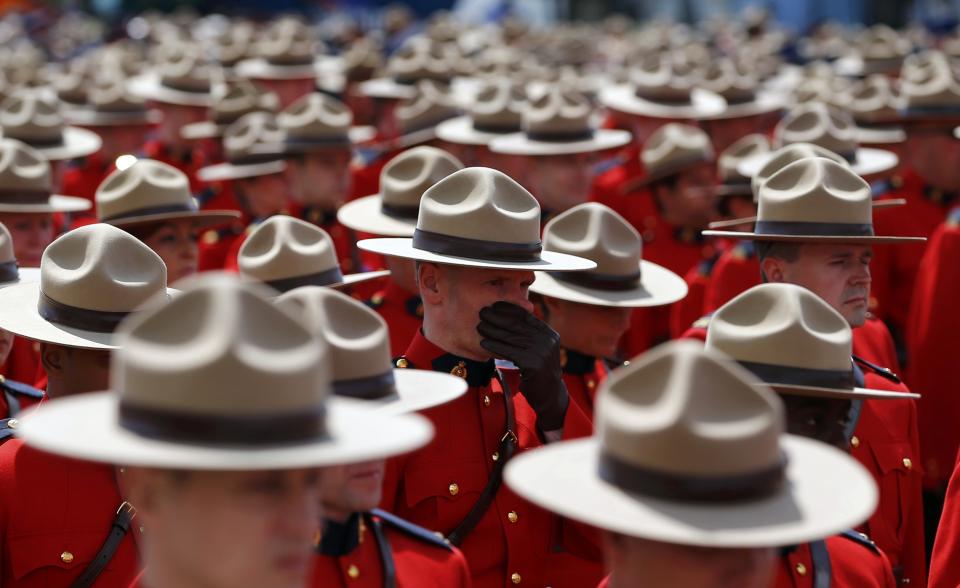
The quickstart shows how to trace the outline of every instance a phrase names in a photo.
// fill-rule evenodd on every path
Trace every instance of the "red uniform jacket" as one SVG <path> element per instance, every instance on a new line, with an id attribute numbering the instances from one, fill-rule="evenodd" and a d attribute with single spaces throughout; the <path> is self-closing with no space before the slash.
<path id="1" fill-rule="evenodd" d="M 756 255 L 755 242 L 748 240 L 741 240 L 723 252 L 713 267 L 712 276 L 707 287 L 704 302 L 703 313 L 710 313 L 716 310 L 741 293 L 761 283 L 760 266 Z"/>
<path id="2" fill-rule="evenodd" d="M 715 254 L 712 258 L 702 261 L 689 270 L 684 278 L 688 288 L 688 293 L 684 298 L 671 306 L 670 319 L 670 330 L 672 338 L 680 337 L 686 330 L 704 314 L 705 300 L 712 278 L 712 272 L 720 254 Z"/>
<path id="3" fill-rule="evenodd" d="M 895 588 L 896 583 L 886 556 L 866 537 L 854 532 L 848 532 L 828 538 L 825 542 L 830 566 L 830 588 Z M 811 544 L 804 544 L 784 551 L 776 570 L 774 588 L 818 588 L 823 585 L 816 583 L 818 564 L 821 570 L 825 567 L 820 557 L 814 558 Z"/>
<path id="4" fill-rule="evenodd" d="M 958 461 L 954 469 L 947 488 L 945 502 L 938 529 L 931 557 L 929 588 L 955 588 L 960 585 L 960 527 L 960 461 Z"/>
<path id="5" fill-rule="evenodd" d="M 95 196 L 96 190 L 100 184 L 115 168 L 114 162 L 104 161 L 102 154 L 98 152 L 88 156 L 70 161 L 62 176 L 62 194 L 83 198 L 91 201 L 92 207 L 88 210 L 73 214 L 75 221 L 79 218 L 96 219 L 96 207 Z"/>
<path id="6" fill-rule="evenodd" d="M 16 418 L 23 409 L 39 403 L 44 398 L 44 393 L 40 390 L 26 384 L 7 379 L 0 375 L 0 444 L 12 437 L 18 422 Z"/>
<path id="7" fill-rule="evenodd" d="M 41 388 L 45 388 L 46 382 L 46 375 L 41 363 L 39 351 L 39 343 L 19 336 L 15 336 L 11 350 L 6 361 L 0 368 L 0 374 L 10 379 Z"/>
<path id="8" fill-rule="evenodd" d="M 571 401 L 575 403 L 592 422 L 594 409 L 594 403 L 597 391 L 608 375 L 609 369 L 603 359 L 590 356 L 568 349 L 562 349 L 561 362 L 563 373 L 563 379 L 568 391 Z"/>
<path id="9" fill-rule="evenodd" d="M 403 353 L 410 342 L 419 331 L 422 324 L 423 307 L 420 295 L 408 292 L 389 278 L 386 281 L 386 287 L 369 298 L 366 303 L 380 315 L 388 324 L 392 356 L 398 356 Z"/>
<path id="10" fill-rule="evenodd" d="M 89 564 L 107 537 L 118 508 L 123 502 L 118 492 L 112 466 L 80 461 L 40 452 L 15 439 L 0 447 L 0 584 L 5 588 L 40 588 L 67 587 Z M 135 523 L 130 532 L 123 540 L 109 563 L 93 585 L 97 588 L 127 588 L 139 571 L 135 538 L 140 533 Z"/>
<path id="11" fill-rule="evenodd" d="M 224 268 L 231 251 L 238 250 L 239 246 L 235 247 L 235 243 L 245 235 L 246 228 L 253 221 L 247 214 L 238 219 L 221 227 L 209 229 L 201 234 L 198 246 L 198 271 L 220 270 Z"/>
<path id="12" fill-rule="evenodd" d="M 380 588 L 384 586 L 387 569 L 391 571 L 397 588 L 468 588 L 472 585 L 466 561 L 459 550 L 448 545 L 434 533 L 382 511 L 372 513 L 356 514 L 345 524 L 327 522 L 315 557 L 311 585 L 316 588 L 355 587 Z"/>
<path id="13" fill-rule="evenodd" d="M 493 380 L 496 371 L 493 362 L 470 361 L 448 354 L 417 333 L 398 365 L 454 373 L 465 377 L 470 387 L 467 394 L 451 402 L 422 412 L 435 426 L 435 437 L 428 446 L 412 454 L 389 460 L 384 485 L 383 508 L 426 528 L 448 534 L 458 526 L 476 502 L 499 456 L 500 442 L 507 432 L 505 396 L 499 382 Z M 602 576 L 601 556 L 594 537 L 583 529 L 526 502 L 503 484 L 477 525 L 460 546 L 470 567 L 473 584 L 481 588 L 511 587 L 519 583 L 535 586 L 580 587 L 597 583 Z M 543 445 L 536 424 L 536 415 L 513 384 L 512 401 L 516 420 L 515 433 L 519 452 Z M 592 424 L 574 403 L 569 403 L 562 438 L 584 437 L 592 433 Z"/>
<path id="14" fill-rule="evenodd" d="M 960 267 L 957 263 L 960 253 L 960 209 L 955 209 L 946 222 L 935 231 L 920 265 L 906 335 L 907 346 L 910 357 L 908 368 L 908 380 L 915 391 L 923 395 L 919 408 L 923 462 L 927 487 L 936 488 L 944 486 L 953 468 L 960 441 L 960 397 L 957 393 L 957 379 L 955 374 L 957 363 L 957 334 L 960 330 L 960 312 L 957 305 L 957 294 L 960 290 Z"/>

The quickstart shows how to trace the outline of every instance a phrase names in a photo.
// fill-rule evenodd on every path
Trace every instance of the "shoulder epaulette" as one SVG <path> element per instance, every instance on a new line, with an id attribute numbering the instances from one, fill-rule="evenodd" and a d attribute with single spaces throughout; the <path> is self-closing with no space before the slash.
<path id="1" fill-rule="evenodd" d="M 378 509 L 373 509 L 370 513 L 391 528 L 407 535 L 413 537 L 433 546 L 452 551 L 452 547 L 440 535 L 388 512 Z"/>
<path id="2" fill-rule="evenodd" d="M 414 365 L 404 356 L 399 356 L 393 360 L 394 366 L 399 369 L 416 369 Z"/>
<path id="3" fill-rule="evenodd" d="M 953 227 L 960 226 L 960 206 L 954 208 L 949 212 L 947 220 L 947 224 Z"/>
<path id="4" fill-rule="evenodd" d="M 713 314 L 712 312 L 703 316 L 695 321 L 691 324 L 691 328 L 702 329 L 707 329 Z"/>
<path id="5" fill-rule="evenodd" d="M 364 301 L 366 305 L 370 308 L 375 310 L 383 305 L 385 298 L 383 292 L 377 292 L 368 299 Z"/>
<path id="6" fill-rule="evenodd" d="M 847 530 L 839 534 L 841 536 L 865 547 L 876 554 L 881 554 L 880 550 L 873 541 L 866 534 L 854 531 L 855 530 Z"/>
<path id="7" fill-rule="evenodd" d="M 12 418 L 5 418 L 0 420 L 0 443 L 14 436 L 14 428 L 9 426 L 9 421 L 16 420 Z"/>
<path id="8" fill-rule="evenodd" d="M 0 377 L 0 386 L 4 390 L 16 394 L 33 398 L 40 399 L 44 398 L 44 392 L 36 388 L 21 382 L 10 380 Z"/>
<path id="9" fill-rule="evenodd" d="M 888 368 L 882 367 L 855 355 L 852 357 L 854 362 L 863 368 L 876 374 L 894 383 L 898 384 L 903 383 L 898 375 Z"/>

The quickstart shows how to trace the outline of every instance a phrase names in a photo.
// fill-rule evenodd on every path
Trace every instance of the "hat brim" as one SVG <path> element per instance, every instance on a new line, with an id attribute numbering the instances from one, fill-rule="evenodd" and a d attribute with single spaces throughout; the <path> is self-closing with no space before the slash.
<path id="1" fill-rule="evenodd" d="M 199 121 L 201 122 L 190 123 L 183 126 L 180 130 L 180 136 L 185 139 L 192 140 L 215 138 L 222 137 L 228 125 L 222 124 L 218 124 L 212 121 Z"/>
<path id="2" fill-rule="evenodd" d="M 321 65 L 316 60 L 311 64 L 291 65 L 282 65 L 272 64 L 263 58 L 253 58 L 240 61 L 234 67 L 235 75 L 254 80 L 266 80 L 285 81 L 315 79 L 321 75 Z"/>
<path id="3" fill-rule="evenodd" d="M 541 295 L 576 303 L 597 306 L 627 308 L 651 307 L 671 304 L 684 298 L 688 292 L 688 286 L 682 277 L 659 265 L 644 260 L 640 262 L 641 278 L 641 286 L 630 290 L 605 290 L 590 288 L 562 281 L 547 273 L 537 272 L 535 281 L 530 287 L 530 291 Z"/>
<path id="4" fill-rule="evenodd" d="M 286 166 L 285 162 L 277 160 L 260 163 L 236 165 L 228 162 L 220 163 L 198 169 L 197 176 L 199 180 L 207 183 L 220 181 L 242 179 L 282 173 Z"/>
<path id="5" fill-rule="evenodd" d="M 444 373 L 415 369 L 393 369 L 397 394 L 390 398 L 380 401 L 374 401 L 379 411 L 388 414 L 404 414 L 421 411 L 445 404 L 462 396 L 468 389 L 467 383 L 464 379 Z"/>
<path id="6" fill-rule="evenodd" d="M 907 135 L 903 128 L 895 127 L 865 127 L 859 126 L 856 130 L 857 143 L 862 144 L 874 144 L 881 145 L 902 143 L 906 141 Z"/>
<path id="7" fill-rule="evenodd" d="M 658 103 L 644 99 L 636 95 L 634 87 L 630 83 L 615 85 L 601 88 L 598 97 L 600 103 L 610 109 L 627 114 L 654 118 L 688 120 L 702 119 L 722 115 L 727 108 L 726 100 L 717 94 L 700 88 L 692 89 L 689 103 L 679 104 Z"/>
<path id="8" fill-rule="evenodd" d="M 687 503 L 632 494 L 615 486 L 599 477 L 600 440 L 595 437 L 550 445 L 518 455 L 507 464 L 505 476 L 508 485 L 524 498 L 555 513 L 616 533 L 676 544 L 712 547 L 752 547 L 793 545 L 824 538 L 860 524 L 874 512 L 879 498 L 876 485 L 867 470 L 850 456 L 823 443 L 785 434 L 780 443 L 786 457 L 786 479 L 781 489 L 769 498 L 731 503 Z"/>
<path id="9" fill-rule="evenodd" d="M 526 262 L 491 261 L 462 257 L 443 255 L 413 247 L 412 238 L 380 238 L 362 240 L 356 244 L 360 249 L 387 256 L 405 258 L 423 262 L 479 268 L 527 271 L 581 271 L 596 268 L 595 262 L 575 256 L 549 251 L 541 251 L 540 261 Z"/>
<path id="10" fill-rule="evenodd" d="M 844 389 L 784 384 L 759 384 L 763 386 L 767 386 L 780 394 L 837 399 L 873 399 L 877 400 L 914 399 L 919 399 L 920 395 L 915 393 L 881 390 L 856 387 L 849 389 Z"/>
<path id="11" fill-rule="evenodd" d="M 89 210 L 92 206 L 92 201 L 83 198 L 61 195 L 51 195 L 48 199 L 46 203 L 34 204 L 0 203 L 0 212 L 11 213 L 52 213 L 61 212 L 65 213 Z"/>
<path id="12" fill-rule="evenodd" d="M 401 84 L 390 78 L 376 78 L 359 83 L 359 92 L 366 97 L 393 100 L 402 100 L 414 97 L 417 91 L 414 85 Z"/>
<path id="13" fill-rule="evenodd" d="M 386 278 L 391 274 L 391 270 L 377 270 L 375 271 L 360 272 L 356 273 L 343 275 L 343 281 L 327 286 L 333 288 L 346 288 L 353 285 L 377 279 Z"/>
<path id="14" fill-rule="evenodd" d="M 632 136 L 629 131 L 610 129 L 597 129 L 591 138 L 586 140 L 565 142 L 555 141 L 539 141 L 530 139 L 525 133 L 513 133 L 496 138 L 490 142 L 489 147 L 494 152 L 510 155 L 533 156 L 562 155 L 594 152 L 618 148 L 630 143 Z"/>
<path id="15" fill-rule="evenodd" d="M 127 84 L 128 91 L 140 98 L 151 101 L 182 106 L 209 107 L 214 103 L 210 92 L 187 92 L 162 85 L 160 76 L 153 72 L 128 79 Z"/>
<path id="16" fill-rule="evenodd" d="M 403 219 L 389 216 L 382 211 L 382 196 L 376 194 L 356 199 L 345 203 L 338 209 L 337 218 L 341 224 L 353 230 L 386 237 L 412 237 L 416 228 L 417 218 Z"/>
<path id="17" fill-rule="evenodd" d="M 67 126 L 63 128 L 62 143 L 52 146 L 31 144 L 25 140 L 30 146 L 39 152 L 49 161 L 58 161 L 86 156 L 99 151 L 102 145 L 102 138 L 94 132 L 87 129 L 71 126 Z"/>
<path id="18" fill-rule="evenodd" d="M 870 148 L 858 147 L 855 153 L 854 161 L 849 164 L 853 172 L 862 177 L 874 176 L 894 170 L 899 162 L 898 156 L 892 151 Z M 770 152 L 755 155 L 743 159 L 737 167 L 738 173 L 752 179 L 777 152 Z"/>
<path id="19" fill-rule="evenodd" d="M 0 289 L 0 329 L 28 339 L 70 347 L 89 349 L 117 349 L 115 333 L 92 331 L 70 327 L 48 321 L 39 314 L 38 307 L 41 283 L 37 282 L 21 283 Z M 167 296 L 171 296 L 178 292 L 174 289 L 166 288 Z"/>
<path id="20" fill-rule="evenodd" d="M 697 118 L 704 121 L 727 120 L 753 117 L 776 112 L 786 108 L 786 101 L 783 96 L 775 93 L 767 92 L 758 92 L 752 101 L 741 103 L 728 103 L 722 112 L 715 114 L 708 114 Z"/>
<path id="21" fill-rule="evenodd" d="M 221 210 L 201 210 L 189 212 L 175 212 L 147 215 L 134 216 L 110 220 L 101 220 L 101 222 L 122 228 L 145 224 L 179 221 L 192 221 L 195 227 L 204 228 L 224 224 L 238 219 L 241 215 L 239 211 Z"/>
<path id="22" fill-rule="evenodd" d="M 67 111 L 66 118 L 71 124 L 92 127 L 102 126 L 107 127 L 137 125 L 150 126 L 158 124 L 162 121 L 162 113 L 154 109 L 150 109 L 140 112 L 105 112 L 92 109 L 78 109 Z"/>
<path id="23" fill-rule="evenodd" d="M 756 223 L 757 216 L 751 216 L 712 222 L 708 224 L 708 229 L 724 229 L 730 227 Z M 902 198 L 889 198 L 891 199 L 872 200 L 872 210 L 879 210 L 897 207 L 906 204 L 906 199 Z"/>
<path id="24" fill-rule="evenodd" d="M 363 125 L 349 127 L 345 136 L 333 138 L 325 141 L 319 140 L 292 140 L 282 143 L 264 143 L 254 146 L 251 151 L 256 154 L 271 155 L 279 156 L 336 150 L 350 150 L 356 145 L 371 142 L 377 135 L 376 127 Z"/>
<path id="25" fill-rule="evenodd" d="M 443 122 L 436 127 L 436 137 L 444 141 L 457 144 L 484 146 L 489 145 L 493 140 L 504 136 L 509 133 L 495 133 L 479 131 L 474 128 L 471 116 L 461 116 Z"/>
<path id="26" fill-rule="evenodd" d="M 873 244 L 891 244 L 907 242 L 922 242 L 928 240 L 924 237 L 883 236 L 800 235 L 792 234 L 759 234 L 752 232 L 717 230 L 703 230 L 702 235 L 712 237 L 728 237 L 758 241 L 795 242 L 824 243 Z"/>
<path id="27" fill-rule="evenodd" d="M 336 398 L 327 399 L 327 436 L 312 442 L 267 447 L 207 445 L 172 442 L 140 436 L 120 426 L 118 420 L 119 396 L 113 392 L 98 392 L 60 399 L 47 403 L 23 415 L 16 432 L 26 443 L 44 451 L 73 458 L 121 465 L 190 470 L 263 470 L 290 469 L 364 462 L 406 453 L 427 444 L 432 436 L 432 425 L 420 415 L 392 415 L 382 414 L 358 401 Z"/>

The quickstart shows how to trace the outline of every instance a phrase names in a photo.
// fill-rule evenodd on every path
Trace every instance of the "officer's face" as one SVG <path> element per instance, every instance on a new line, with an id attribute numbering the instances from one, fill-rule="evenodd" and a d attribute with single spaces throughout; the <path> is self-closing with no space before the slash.
<path id="1" fill-rule="evenodd" d="M 710 221 L 717 217 L 716 172 L 713 163 L 704 163 L 679 174 L 673 187 L 662 186 L 656 187 L 656 196 L 668 222 L 680 227 L 698 229 L 705 228 Z"/>
<path id="2" fill-rule="evenodd" d="M 532 157 L 529 168 L 528 181 L 542 208 L 553 213 L 560 213 L 586 201 L 590 194 L 593 177 L 592 168 L 595 158 L 593 153 Z"/>
<path id="3" fill-rule="evenodd" d="M 320 506 L 320 475 L 317 469 L 252 472 L 176 472 L 128 467 L 121 481 L 127 498 L 137 510 L 137 522 L 144 527 L 143 555 L 147 568 L 147 582 L 153 585 L 217 588 L 301 588 L 306 585 L 315 537 L 322 514 Z"/>
<path id="4" fill-rule="evenodd" d="M 144 238 L 143 242 L 161 257 L 167 267 L 167 278 L 168 284 L 172 284 L 178 280 L 193 274 L 197 272 L 198 262 L 197 228 L 189 221 L 166 222 Z"/>
<path id="5" fill-rule="evenodd" d="M 635 538 L 603 532 L 603 545 L 607 567 L 612 570 L 610 588 L 621 588 L 644 586 L 681 586 L 685 588 L 768 588 L 771 584 L 775 560 L 775 550 L 771 548 L 712 548 L 678 545 Z"/>
<path id="6" fill-rule="evenodd" d="M 53 218 L 51 213 L 0 213 L 0 223 L 4 224 L 10 232 L 13 240 L 15 255 L 21 267 L 39 267 L 43 251 L 54 240 L 54 233 Z"/>
<path id="7" fill-rule="evenodd" d="M 344 522 L 352 513 L 368 511 L 376 507 L 381 501 L 383 480 L 386 464 L 382 459 L 378 461 L 325 468 L 323 472 L 323 497 L 322 501 L 325 517 Z"/>
<path id="8" fill-rule="evenodd" d="M 47 393 L 52 398 L 104 390 L 109 387 L 110 361 L 110 352 L 105 350 L 76 348 L 46 343 L 40 343 L 41 361 L 49 379 Z"/>
<path id="9" fill-rule="evenodd" d="M 784 401 L 787 417 L 787 429 L 789 433 L 821 441 L 845 451 L 849 448 L 845 434 L 845 429 L 849 421 L 851 404 L 850 399 L 830 399 L 784 394 L 780 397 Z"/>
<path id="10" fill-rule="evenodd" d="M 912 168 L 928 183 L 936 187 L 947 190 L 955 190 L 960 189 L 960 166 L 954 165 L 960 156 L 960 142 L 953 135 L 952 128 L 911 128 L 908 133 L 906 152 Z"/>
<path id="11" fill-rule="evenodd" d="M 564 347 L 589 355 L 600 357 L 615 357 L 620 339 L 630 326 L 631 322 L 632 309 L 599 306 L 582 304 L 545 297 L 545 303 L 548 309 L 548 323 L 560 335 L 561 343 Z"/>
<path id="12" fill-rule="evenodd" d="M 303 204 L 335 209 L 344 201 L 350 192 L 352 181 L 350 168 L 351 153 L 349 149 L 338 149 L 307 154 L 301 159 L 293 160 L 288 163 L 286 175 L 290 183 L 291 191 L 295 198 Z"/>
<path id="13" fill-rule="evenodd" d="M 263 218 L 279 212 L 286 209 L 289 204 L 288 200 L 289 188 L 286 175 L 282 172 L 263 176 L 241 179 L 235 181 L 237 188 L 249 209 L 249 213 L 258 218 Z"/>
<path id="14" fill-rule="evenodd" d="M 3 365 L 6 361 L 10 353 L 14 339 L 14 334 L 0 329 L 0 365 Z"/>
<path id="15" fill-rule="evenodd" d="M 281 109 L 285 108 L 300 98 L 316 90 L 316 81 L 313 79 L 294 79 L 290 80 L 256 80 L 257 85 L 263 87 L 266 91 L 275 93 L 278 97 L 279 103 Z"/>
<path id="16" fill-rule="evenodd" d="M 771 281 L 796 284 L 811 290 L 844 316 L 852 328 L 862 326 L 866 319 L 871 284 L 870 263 L 872 256 L 872 248 L 867 245 L 833 244 L 811 244 L 802 244 L 799 257 L 796 261 L 777 264 L 780 269 L 776 272 L 766 274 Z"/>

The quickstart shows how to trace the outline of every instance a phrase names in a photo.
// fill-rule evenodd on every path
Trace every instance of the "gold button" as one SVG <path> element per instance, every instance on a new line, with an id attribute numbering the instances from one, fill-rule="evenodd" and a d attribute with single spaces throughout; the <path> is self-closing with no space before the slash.
<path id="1" fill-rule="evenodd" d="M 455 376 L 463 379 L 467 379 L 468 371 L 466 365 L 464 361 L 459 361 L 458 364 L 451 369 L 450 373 Z"/>
<path id="2" fill-rule="evenodd" d="M 65 551 L 61 553 L 60 558 L 62 562 L 67 564 L 72 563 L 74 559 L 74 555 L 69 551 Z"/>
<path id="3" fill-rule="evenodd" d="M 351 565 L 348 567 L 347 574 L 351 579 L 357 579 L 360 574 L 359 570 L 356 565 Z"/>
<path id="4" fill-rule="evenodd" d="M 795 568 L 798 575 L 802 576 L 806 576 L 807 570 L 806 566 L 802 563 L 798 563 Z"/>
<path id="5" fill-rule="evenodd" d="M 496 462 L 499 458 L 499 452 L 494 452 L 491 457 L 492 460 Z"/>
<path id="6" fill-rule="evenodd" d="M 408 368 L 409 364 L 408 360 L 402 357 L 396 360 L 396 367 L 401 369 L 405 369 Z"/>
<path id="7" fill-rule="evenodd" d="M 522 580 L 520 574 L 515 572 L 511 576 L 511 580 L 513 584 L 520 584 Z"/>
<path id="8" fill-rule="evenodd" d="M 459 487 L 457 483 L 451 483 L 448 488 L 450 495 L 455 496 L 459 493 Z"/>
<path id="9" fill-rule="evenodd" d="M 490 398 L 488 395 L 484 395 L 483 399 L 483 403 L 485 407 L 489 407 L 491 402 Z"/>
<path id="10" fill-rule="evenodd" d="M 596 382 L 592 380 L 588 380 L 587 383 L 587 388 L 591 390 L 592 390 L 595 388 L 596 384 Z"/>
<path id="11" fill-rule="evenodd" d="M 902 462 L 904 467 L 907 469 L 912 469 L 912 460 L 909 458 L 903 458 Z"/>
<path id="12" fill-rule="evenodd" d="M 852 447 L 856 448 L 860 446 L 860 441 L 858 437 L 854 435 L 854 436 L 851 437 L 850 443 Z"/>
<path id="13" fill-rule="evenodd" d="M 20 424 L 18 419 L 14 418 L 10 418 L 7 422 L 7 424 L 8 428 L 13 429 L 14 429 L 18 428 L 19 424 Z"/>
<path id="14" fill-rule="evenodd" d="M 516 523 L 518 519 L 518 514 L 514 511 L 510 511 L 507 516 L 508 519 L 510 523 Z"/>

